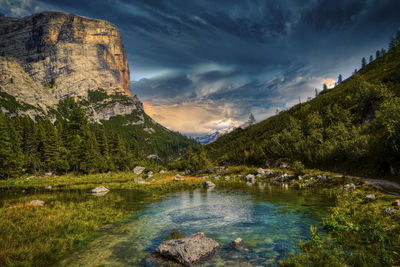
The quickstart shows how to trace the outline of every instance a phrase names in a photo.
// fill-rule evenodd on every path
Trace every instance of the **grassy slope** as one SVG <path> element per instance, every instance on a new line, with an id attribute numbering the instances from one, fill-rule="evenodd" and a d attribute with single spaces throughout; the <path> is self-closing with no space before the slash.
<path id="1" fill-rule="evenodd" d="M 369 170 L 383 170 L 387 172 L 389 163 L 384 161 L 384 156 L 375 151 L 377 155 L 372 155 L 372 150 L 386 150 L 379 144 L 379 137 L 382 131 L 373 127 L 375 123 L 365 120 L 370 116 L 374 117 L 374 111 L 378 110 L 383 100 L 383 95 L 400 96 L 400 47 L 389 52 L 385 57 L 381 57 L 369 64 L 363 69 L 334 88 L 305 103 L 300 104 L 245 129 L 237 129 L 206 146 L 208 153 L 213 160 L 226 161 L 236 164 L 260 164 L 268 160 L 274 160 L 282 157 L 292 160 L 299 160 L 311 167 L 315 167 L 341 171 L 354 170 L 356 166 L 361 167 L 356 171 Z"/>

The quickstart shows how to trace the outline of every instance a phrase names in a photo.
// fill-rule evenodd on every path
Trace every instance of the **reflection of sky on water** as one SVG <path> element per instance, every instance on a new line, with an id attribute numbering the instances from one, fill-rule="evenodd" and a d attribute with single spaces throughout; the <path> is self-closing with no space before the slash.
<path id="1" fill-rule="evenodd" d="M 115 231 L 97 239 L 86 248 L 76 253 L 63 264 L 70 266 L 131 266 L 145 263 L 145 260 L 155 249 L 174 229 L 178 229 L 188 234 L 202 232 L 219 242 L 221 248 L 215 257 L 204 263 L 204 266 L 227 265 L 231 261 L 238 263 L 243 262 L 253 265 L 275 265 L 276 261 L 298 250 L 298 241 L 307 239 L 309 235 L 309 226 L 319 224 L 319 211 L 322 204 L 326 202 L 321 195 L 316 194 L 310 195 L 292 189 L 288 190 L 283 188 L 271 189 L 263 193 L 253 188 L 242 191 L 232 190 L 228 191 L 217 189 L 209 192 L 197 190 L 190 192 L 183 192 L 172 195 L 161 201 L 147 205 L 145 209 L 133 216 L 130 220 Z M 229 247 L 230 242 L 240 236 L 246 244 L 246 249 L 242 251 L 232 251 Z M 304 202 L 309 203 L 304 208 Z M 102 257 L 93 257 L 100 254 Z"/>

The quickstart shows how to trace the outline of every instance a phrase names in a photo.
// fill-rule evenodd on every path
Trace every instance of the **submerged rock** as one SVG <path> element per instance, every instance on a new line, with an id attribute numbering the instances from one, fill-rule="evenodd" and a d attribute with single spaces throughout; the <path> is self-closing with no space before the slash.
<path id="1" fill-rule="evenodd" d="M 188 266 L 200 261 L 214 253 L 219 247 L 219 244 L 211 238 L 207 238 L 203 233 L 197 233 L 190 236 L 180 239 L 170 240 L 162 242 L 156 249 L 156 253 L 157 253 L 166 258 L 172 259 L 179 262 L 184 265 Z"/>
<path id="2" fill-rule="evenodd" d="M 42 206 L 46 205 L 45 204 L 45 202 L 41 200 L 33 200 L 28 204 L 31 206 L 37 207 Z"/>
<path id="3" fill-rule="evenodd" d="M 133 172 L 136 174 L 141 174 L 145 169 L 145 167 L 137 166 L 133 169 Z"/>
<path id="4" fill-rule="evenodd" d="M 109 192 L 109 190 L 103 186 L 99 187 L 97 187 L 91 190 L 91 193 L 99 194 L 100 193 L 105 193 Z"/>
<path id="5" fill-rule="evenodd" d="M 349 190 L 355 190 L 356 188 L 354 184 L 352 183 L 348 184 L 347 184 L 343 186 L 343 192 Z"/>
<path id="6" fill-rule="evenodd" d="M 204 188 L 207 188 L 205 189 L 210 188 L 217 186 L 213 183 L 214 182 L 209 181 L 207 181 L 203 183 Z"/>
<path id="7" fill-rule="evenodd" d="M 244 244 L 243 240 L 239 237 L 235 239 L 231 244 L 236 247 L 241 246 L 245 245 Z"/>

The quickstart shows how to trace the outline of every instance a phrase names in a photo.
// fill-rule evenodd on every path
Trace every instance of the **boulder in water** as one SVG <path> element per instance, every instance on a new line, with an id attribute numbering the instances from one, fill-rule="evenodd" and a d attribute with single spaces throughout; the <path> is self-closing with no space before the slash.
<path id="1" fill-rule="evenodd" d="M 219 244 L 214 240 L 205 236 L 204 233 L 197 233 L 190 236 L 184 238 L 172 240 L 165 241 L 160 244 L 156 249 L 156 253 L 157 253 L 166 258 L 172 259 L 186 266 L 189 266 L 211 255 L 219 248 Z"/>

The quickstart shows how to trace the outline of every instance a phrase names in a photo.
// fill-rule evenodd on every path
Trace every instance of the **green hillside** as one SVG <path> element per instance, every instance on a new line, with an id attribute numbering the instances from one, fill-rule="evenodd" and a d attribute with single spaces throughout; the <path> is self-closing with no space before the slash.
<path id="1" fill-rule="evenodd" d="M 29 116 L 15 114 L 19 111 L 37 110 L 37 108 L 18 101 L 10 95 L 1 91 L 0 98 L 0 107 L 7 111 L 6 114 L 0 111 L 0 178 L 16 177 L 24 173 L 34 174 L 46 172 L 64 173 L 69 172 L 91 173 L 121 170 L 130 170 L 137 164 L 153 165 L 164 164 L 171 160 L 180 159 L 188 146 L 198 147 L 195 141 L 175 132 L 169 130 L 155 122 L 141 110 L 134 110 L 131 114 L 113 116 L 108 120 L 104 120 L 99 123 L 90 120 L 88 116 L 88 108 L 96 109 L 97 105 L 93 99 L 82 100 L 77 103 L 73 98 L 67 98 L 59 102 L 59 104 L 45 115 L 41 110 L 33 121 Z M 106 96 L 113 101 L 123 101 L 122 96 Z M 99 104 L 104 105 L 104 97 Z"/>
<path id="2" fill-rule="evenodd" d="M 245 129 L 237 129 L 206 146 L 208 154 L 211 158 L 221 163 L 255 165 L 264 163 L 282 158 L 291 161 L 300 161 L 307 166 L 346 172 L 372 174 L 379 174 L 392 172 L 396 173 L 400 166 L 400 50 L 399 41 L 387 52 L 379 51 L 375 60 L 365 66 L 351 77 L 337 85 L 335 88 L 322 91 L 319 96 L 305 103 L 300 104 Z"/>

